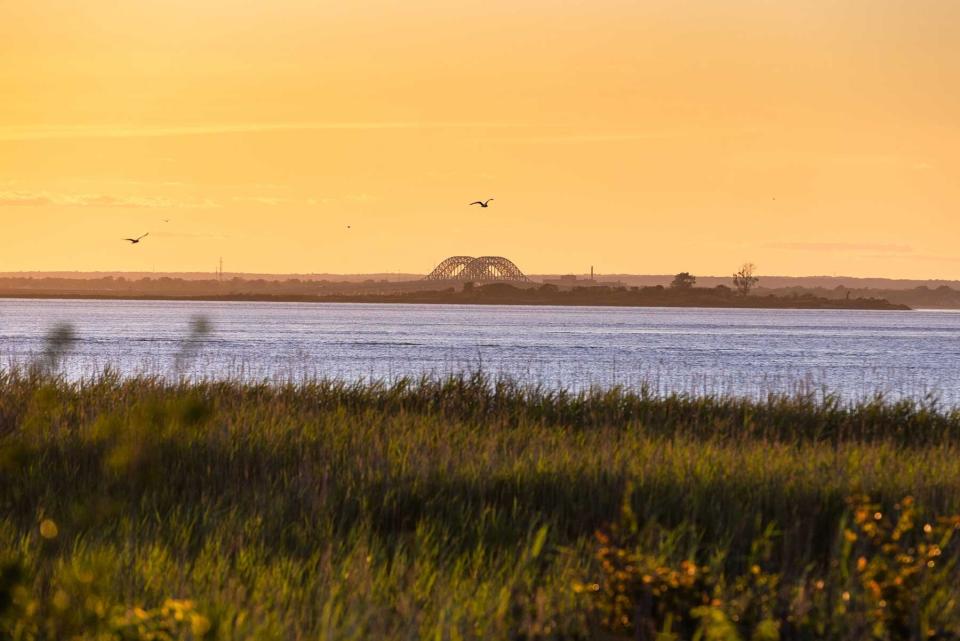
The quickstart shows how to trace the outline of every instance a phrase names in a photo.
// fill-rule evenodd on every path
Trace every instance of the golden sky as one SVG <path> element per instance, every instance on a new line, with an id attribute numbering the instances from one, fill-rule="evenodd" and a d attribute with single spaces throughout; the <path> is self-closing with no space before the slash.
<path id="1" fill-rule="evenodd" d="M 448 254 L 505 255 L 530 273 L 578 271 L 725 274 L 749 259 L 765 274 L 960 278 L 960 1 L 947 0 L 330 0 L 0 0 L 0 270 L 212 270 L 221 255 L 229 271 L 286 272 L 428 271 Z M 138 247 L 119 239 L 151 232 Z M 484 210 L 466 203 L 493 196 L 494 202 Z"/>

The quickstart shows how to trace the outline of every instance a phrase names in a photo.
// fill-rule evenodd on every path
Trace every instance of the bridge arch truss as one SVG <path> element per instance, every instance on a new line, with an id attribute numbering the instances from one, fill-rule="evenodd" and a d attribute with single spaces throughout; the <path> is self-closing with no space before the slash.
<path id="1" fill-rule="evenodd" d="M 494 256 L 471 257 L 467 256 L 452 256 L 441 262 L 430 274 L 426 276 L 424 280 L 471 282 L 483 283 L 492 282 L 531 282 L 512 261 L 504 257 Z"/>

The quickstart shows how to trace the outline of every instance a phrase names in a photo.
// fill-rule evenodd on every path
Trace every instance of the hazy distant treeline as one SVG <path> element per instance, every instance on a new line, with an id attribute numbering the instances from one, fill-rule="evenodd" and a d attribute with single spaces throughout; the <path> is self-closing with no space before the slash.
<path id="1" fill-rule="evenodd" d="M 584 305 L 794 308 L 817 309 L 847 308 L 852 309 L 892 309 L 909 303 L 888 300 L 878 292 L 860 292 L 847 294 L 845 290 L 757 290 L 746 298 L 726 286 L 678 289 L 660 286 L 621 286 L 601 285 L 566 288 L 536 283 L 514 285 L 502 283 L 455 287 L 434 281 L 387 282 L 370 280 L 362 283 L 290 280 L 280 281 L 233 279 L 194 281 L 164 277 L 133 280 L 108 277 L 99 279 L 77 280 L 50 278 L 37 279 L 17 278 L 0 279 L 0 297 L 198 298 L 244 300 L 282 300 L 320 302 L 343 302 Z M 956 290 L 947 290 L 954 295 L 952 304 L 960 308 L 960 298 Z M 903 292 L 891 291 L 893 295 L 903 298 Z M 936 306 L 930 302 L 923 302 L 927 306 Z"/>
<path id="2" fill-rule="evenodd" d="M 108 277 L 82 279 L 59 277 L 10 277 L 0 278 L 0 295 L 42 295 L 59 296 L 82 295 L 127 296 L 218 296 L 244 294 L 311 296 L 341 293 L 369 293 L 407 291 L 436 288 L 436 283 L 415 281 L 393 282 L 383 279 L 368 279 L 361 281 L 303 280 L 295 277 L 283 280 L 232 278 L 189 279 L 166 277 L 147 277 L 135 279 L 107 276 Z"/>
<path id="3" fill-rule="evenodd" d="M 126 296 L 215 297 L 243 295 L 278 296 L 385 295 L 445 289 L 442 284 L 432 281 L 392 281 L 371 278 L 361 281 L 316 280 L 293 278 L 278 280 L 255 278 L 194 279 L 165 277 L 147 277 L 134 279 L 108 276 L 99 278 L 33 277 L 0 277 L 0 296 Z M 960 309 L 960 289 L 942 285 L 937 287 L 921 286 L 908 289 L 834 286 L 830 287 L 770 287 L 766 278 L 761 281 L 765 286 L 754 289 L 755 296 L 798 297 L 813 297 L 830 300 L 880 299 L 914 308 Z M 636 291 L 638 287 L 622 280 L 628 291 Z M 714 286 L 695 288 L 703 292 L 713 292 Z M 697 285 L 709 285 L 708 279 L 700 278 Z M 651 291 L 652 286 L 639 287 L 640 291 Z M 716 297 L 716 293 L 703 293 L 702 297 Z M 538 287 L 540 283 L 531 283 L 531 287 Z"/>
<path id="4" fill-rule="evenodd" d="M 817 297 L 830 299 L 861 298 L 881 298 L 897 304 L 903 304 L 915 309 L 921 308 L 950 309 L 960 309 L 960 289 L 956 289 L 943 285 L 935 288 L 921 286 L 909 289 L 848 288 L 841 286 L 833 288 L 820 288 L 796 287 L 771 289 L 761 288 L 756 289 L 756 294 L 774 294 L 779 296 L 800 295 L 812 295 Z"/>

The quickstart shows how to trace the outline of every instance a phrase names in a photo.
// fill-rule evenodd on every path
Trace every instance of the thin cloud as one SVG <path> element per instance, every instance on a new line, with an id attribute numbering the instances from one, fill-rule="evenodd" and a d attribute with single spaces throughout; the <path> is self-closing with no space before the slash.
<path id="1" fill-rule="evenodd" d="M 783 242 L 764 245 L 768 248 L 798 251 L 819 252 L 838 252 L 842 251 L 855 252 L 862 252 L 866 251 L 884 254 L 899 254 L 910 253 L 914 250 L 908 245 L 900 244 L 870 243 L 834 243 L 812 242 Z"/>
<path id="2" fill-rule="evenodd" d="M 683 136 L 678 134 L 650 132 L 648 133 L 620 133 L 598 134 L 578 134 L 547 136 L 507 137 L 495 139 L 504 142 L 559 144 L 595 143 L 612 142 L 622 142 L 669 139 Z"/>
<path id="3" fill-rule="evenodd" d="M 0 206 L 10 207 L 21 206 L 44 206 L 54 204 L 52 198 L 42 195 L 28 194 L 24 194 L 9 192 L 4 193 L 0 193 Z"/>
<path id="4" fill-rule="evenodd" d="M 291 199 L 266 196 L 243 196 L 231 198 L 234 202 L 247 203 L 268 206 L 274 206 L 290 204 L 293 202 Z"/>
<path id="5" fill-rule="evenodd" d="M 270 196 L 238 196 L 231 199 L 235 203 L 246 203 L 263 206 L 318 206 L 341 202 L 349 202 L 360 203 L 371 202 L 379 200 L 377 196 L 365 193 L 358 193 L 335 197 L 315 197 L 301 198 Z"/>
<path id="6" fill-rule="evenodd" d="M 129 196 L 118 196 L 102 194 L 54 194 L 43 192 L 32 192 L 2 191 L 0 195 L 0 207 L 28 207 L 51 206 L 106 208 L 200 208 L 215 207 L 216 203 L 208 200 L 200 201 L 181 201 L 162 198 Z"/>
<path id="7" fill-rule="evenodd" d="M 345 199 L 352 202 L 371 202 L 379 200 L 377 196 L 365 193 L 359 193 L 346 196 Z"/>
<path id="8" fill-rule="evenodd" d="M 932 262 L 942 262 L 955 263 L 960 262 L 960 257 L 956 256 L 928 254 L 883 255 L 867 256 L 871 258 L 895 259 L 908 260 L 915 262 L 921 261 Z"/>
<path id="9" fill-rule="evenodd" d="M 688 129 L 666 129 L 638 131 L 634 130 L 629 130 L 598 132 L 575 132 L 528 136 L 510 136 L 486 139 L 501 142 L 533 143 L 552 144 L 579 144 L 666 140 L 699 137 L 706 135 L 745 136 L 756 134 L 759 130 L 755 128 L 732 128 L 730 129 L 698 130 Z"/>
<path id="10" fill-rule="evenodd" d="M 530 125 L 517 123 L 483 122 L 429 122 L 401 121 L 397 122 L 313 122 L 247 123 L 135 127 L 114 125 L 17 126 L 0 127 L 0 141 L 49 140 L 87 138 L 124 138 L 211 135 L 238 133 L 251 133 L 293 131 L 350 130 L 396 130 L 443 129 L 523 128 Z"/>

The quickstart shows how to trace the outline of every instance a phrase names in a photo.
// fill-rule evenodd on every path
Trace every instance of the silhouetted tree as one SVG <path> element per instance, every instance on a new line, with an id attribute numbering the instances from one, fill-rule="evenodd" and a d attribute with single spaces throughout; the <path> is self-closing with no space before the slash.
<path id="1" fill-rule="evenodd" d="M 462 291 L 465 293 L 469 293 L 474 291 L 474 287 L 475 287 L 473 282 L 465 282 L 463 285 Z"/>
<path id="2" fill-rule="evenodd" d="M 744 263 L 738 272 L 733 275 L 733 283 L 738 293 L 744 296 L 748 295 L 750 290 L 759 282 L 759 278 L 753 275 L 756 268 L 754 264 L 750 263 Z"/>
<path id="3" fill-rule="evenodd" d="M 687 272 L 681 272 L 676 275 L 671 284 L 670 287 L 676 289 L 688 289 L 693 287 L 696 282 L 696 277 Z"/>

